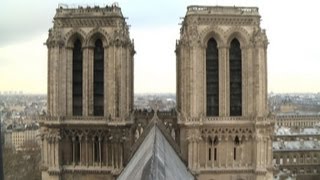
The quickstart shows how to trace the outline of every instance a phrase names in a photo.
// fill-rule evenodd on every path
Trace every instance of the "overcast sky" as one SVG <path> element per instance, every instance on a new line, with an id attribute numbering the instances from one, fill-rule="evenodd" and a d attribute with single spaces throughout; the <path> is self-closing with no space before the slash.
<path id="1" fill-rule="evenodd" d="M 188 5 L 215 5 L 258 6 L 262 19 L 261 25 L 266 31 L 270 43 L 268 49 L 268 92 L 320 92 L 320 44 L 320 35 L 319 7 L 317 1 L 311 0 L 283 0 L 279 1 L 261 0 L 162 0 L 155 1 L 146 0 L 118 0 L 124 16 L 128 17 L 127 23 L 131 25 L 130 34 L 135 42 L 135 48 L 137 52 L 135 56 L 135 93 L 174 92 L 176 87 L 175 41 L 179 38 L 180 18 L 184 16 Z M 47 93 L 47 48 L 43 44 L 47 38 L 49 28 L 53 25 L 52 20 L 59 3 L 89 5 L 102 5 L 111 4 L 115 1 L 105 1 L 53 0 L 48 1 L 38 0 L 21 1 L 17 0 L 3 0 L 0 9 L 1 14 L 0 19 L 0 91 L 22 91 L 26 93 Z"/>

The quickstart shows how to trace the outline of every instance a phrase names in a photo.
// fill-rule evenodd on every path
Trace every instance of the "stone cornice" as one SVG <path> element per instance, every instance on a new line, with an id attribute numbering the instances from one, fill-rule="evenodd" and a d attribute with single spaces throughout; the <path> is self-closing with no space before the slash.
<path id="1" fill-rule="evenodd" d="M 273 149 L 273 152 L 278 153 L 287 153 L 291 152 L 296 153 L 294 152 L 299 153 L 297 152 L 302 153 L 303 153 L 303 154 L 307 152 L 320 152 L 320 148 L 313 148 L 308 149 Z"/>
<path id="2" fill-rule="evenodd" d="M 117 175 L 121 170 L 122 169 L 118 169 L 118 170 L 111 167 L 90 166 L 82 166 L 64 165 L 66 166 L 61 166 L 58 168 L 53 168 L 49 167 L 48 169 L 48 173 L 51 175 L 57 175 L 65 173 L 73 173 L 88 174 L 111 174 L 109 173 Z"/>
<path id="3" fill-rule="evenodd" d="M 89 116 L 80 116 L 60 117 L 46 116 L 44 117 L 38 117 L 38 119 L 41 125 L 46 126 L 50 126 L 55 127 L 53 126 L 59 127 L 64 125 L 68 125 L 87 126 L 87 125 L 98 126 L 104 125 L 111 126 L 125 126 L 132 125 L 133 123 L 129 117 L 125 119 L 121 118 L 113 118 L 107 117 L 101 116 L 103 117 Z"/>
<path id="4" fill-rule="evenodd" d="M 69 19 L 71 18 L 67 18 L 65 19 L 59 19 L 54 21 L 54 23 L 55 27 L 59 27 L 63 28 L 70 27 L 116 27 L 117 25 L 117 20 L 113 18 L 75 18 Z"/>
<path id="5" fill-rule="evenodd" d="M 224 15 L 245 16 L 260 16 L 259 13 L 259 9 L 256 7 L 242 7 L 236 6 L 238 7 L 232 6 L 206 6 L 196 5 L 192 5 L 187 7 L 187 15 L 196 14 L 204 14 L 219 15 L 223 14 Z"/>
<path id="6" fill-rule="evenodd" d="M 254 132 L 255 132 L 253 127 L 230 127 L 210 127 L 204 126 L 202 127 L 201 128 L 201 134 L 204 139 L 209 138 L 209 137 L 213 139 L 216 137 L 220 140 L 218 141 L 228 140 L 231 136 L 231 139 L 233 139 L 237 136 L 240 140 L 242 143 L 242 141 L 246 141 L 250 138 L 254 138 L 255 137 Z"/>
<path id="7" fill-rule="evenodd" d="M 229 168 L 221 167 L 214 167 L 214 169 L 199 169 L 200 172 L 203 173 L 217 174 L 236 173 L 254 173 L 255 171 L 256 170 L 252 167 L 245 168 L 244 166 L 244 168 L 240 167 L 227 167 Z"/>
<path id="8" fill-rule="evenodd" d="M 105 17 L 116 16 L 123 17 L 121 10 L 121 8 L 114 4 L 110 6 L 108 5 L 104 7 L 95 6 L 93 7 L 86 5 L 86 7 L 80 5 L 72 7 L 72 5 L 60 4 L 58 9 L 56 9 L 56 13 L 55 18 L 68 17 L 68 18 L 75 17 L 81 17 L 85 16 L 96 17 Z"/>
<path id="9" fill-rule="evenodd" d="M 291 168 L 289 167 L 293 168 L 302 167 L 300 168 L 305 167 L 303 168 L 307 167 L 311 168 L 312 167 L 319 167 L 320 165 L 320 163 L 309 164 L 305 163 L 301 164 L 298 163 L 294 164 L 286 164 L 278 165 L 282 167 L 286 167 Z"/>
<path id="10" fill-rule="evenodd" d="M 259 23 L 259 19 L 254 17 L 245 17 L 247 16 L 236 17 L 216 16 L 212 17 L 212 16 L 207 15 L 205 16 L 200 16 L 198 20 L 199 24 L 202 25 L 214 24 L 215 25 L 230 25 L 235 26 L 233 25 L 240 26 L 257 26 Z"/>

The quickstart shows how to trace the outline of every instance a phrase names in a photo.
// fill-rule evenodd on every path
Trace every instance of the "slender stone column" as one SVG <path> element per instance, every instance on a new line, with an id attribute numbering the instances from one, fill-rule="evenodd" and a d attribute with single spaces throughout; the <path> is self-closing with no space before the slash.
<path id="1" fill-rule="evenodd" d="M 198 140 L 196 144 L 197 152 L 196 156 L 198 156 L 196 158 L 197 162 L 196 160 L 197 164 L 196 165 L 198 166 L 196 166 L 198 170 L 200 167 L 200 144 Z"/>
<path id="2" fill-rule="evenodd" d="M 273 161 L 272 152 L 272 141 L 269 137 L 268 140 L 268 165 L 271 166 L 272 166 L 272 159 Z"/>
<path id="3" fill-rule="evenodd" d="M 111 146 L 111 164 L 112 168 L 116 167 L 114 165 L 114 143 L 112 143 Z"/>
<path id="4" fill-rule="evenodd" d="M 120 168 L 124 167 L 123 166 L 123 143 L 121 143 L 120 146 L 120 153 L 119 151 L 120 155 Z"/>
<path id="5" fill-rule="evenodd" d="M 109 113 L 108 108 L 108 86 L 109 84 L 108 79 L 109 75 L 108 73 L 109 69 L 107 68 L 111 65 L 109 65 L 109 61 L 111 60 L 109 57 L 109 49 L 108 47 L 110 46 L 104 46 L 104 107 L 103 105 L 104 109 L 104 116 L 107 117 L 108 117 Z"/>
<path id="6" fill-rule="evenodd" d="M 257 146 L 258 146 L 257 151 L 257 157 L 258 167 L 261 167 L 261 137 L 258 137 Z"/>
<path id="7" fill-rule="evenodd" d="M 229 158 L 233 157 L 232 156 L 231 152 L 229 148 L 232 148 L 230 147 L 232 146 L 229 147 L 229 143 L 230 143 L 228 138 L 227 136 L 225 141 L 226 145 L 226 150 L 224 151 L 226 151 L 225 155 L 226 153 L 225 160 L 225 167 L 229 167 L 229 163 L 228 165 L 229 161 Z"/>
<path id="8" fill-rule="evenodd" d="M 117 141 L 115 144 L 115 169 L 118 169 L 119 167 L 119 157 L 118 152 L 119 154 L 119 147 L 118 149 L 119 145 Z"/>
<path id="9" fill-rule="evenodd" d="M 53 142 L 54 149 L 53 147 L 54 150 L 53 155 L 54 160 L 53 158 L 53 161 L 54 163 L 53 164 L 55 168 L 58 164 L 57 163 L 58 154 L 58 150 L 57 148 L 58 146 L 58 142 L 56 141 L 58 141 L 57 137 L 54 137 Z"/>
<path id="10" fill-rule="evenodd" d="M 94 47 L 89 46 L 84 48 L 83 68 L 83 114 L 84 116 L 93 115 L 93 77 L 94 79 L 93 70 L 94 61 L 93 54 L 93 49 Z"/>
<path id="11" fill-rule="evenodd" d="M 86 149 L 85 154 L 86 162 L 85 163 L 88 168 L 89 165 L 88 160 L 89 162 L 88 157 L 89 159 L 88 152 L 88 138 L 86 135 L 85 139 L 86 145 Z"/>
<path id="12" fill-rule="evenodd" d="M 197 155 L 196 157 L 197 151 L 196 146 L 197 146 L 196 142 L 193 141 L 192 143 L 193 155 L 192 153 L 193 163 L 193 169 L 195 170 L 197 166 L 197 158 L 196 160 Z"/>
<path id="13" fill-rule="evenodd" d="M 80 136 L 79 139 L 80 146 L 79 153 L 80 153 L 79 164 L 81 167 L 82 163 L 82 136 Z"/>
<path id="14" fill-rule="evenodd" d="M 48 165 L 49 165 L 49 145 L 48 138 L 46 138 L 45 141 L 45 151 L 44 152 L 45 156 L 44 154 L 45 160 L 45 164 Z"/>
<path id="15" fill-rule="evenodd" d="M 73 109 L 72 92 L 73 84 L 72 86 L 73 72 L 73 65 L 72 67 L 73 55 L 72 49 L 71 47 L 67 47 L 65 51 L 66 51 L 66 104 L 67 108 L 66 112 L 67 116 L 71 116 L 73 112 Z"/>
<path id="16" fill-rule="evenodd" d="M 226 116 L 230 113 L 228 113 L 229 109 L 229 87 L 228 82 L 229 74 L 229 62 L 227 58 L 228 56 L 227 49 L 228 51 L 227 47 L 223 46 L 217 48 L 219 48 L 219 92 L 219 116 Z"/>
<path id="17" fill-rule="evenodd" d="M 109 157 L 108 150 L 108 146 L 109 148 L 108 143 L 106 139 L 105 143 L 106 151 L 106 164 L 107 168 L 109 165 L 108 161 L 109 161 L 108 155 Z"/>
<path id="18" fill-rule="evenodd" d="M 188 165 L 190 169 L 193 169 L 192 164 L 193 164 L 193 160 L 192 155 L 193 154 L 192 147 L 192 142 L 188 142 L 188 152 L 189 150 L 188 157 Z"/>
<path id="19" fill-rule="evenodd" d="M 208 147 L 208 137 L 205 137 L 205 169 L 207 169 L 208 159 L 208 152 L 209 154 L 208 150 L 209 152 Z"/>
<path id="20" fill-rule="evenodd" d="M 48 115 L 51 115 L 52 113 L 52 101 L 53 103 L 52 98 L 52 59 L 51 61 L 52 54 L 51 56 L 52 52 L 52 49 L 49 45 L 48 48 L 48 54 L 47 52 L 48 59 L 47 68 L 48 68 L 47 85 L 47 107 Z"/>
<path id="21" fill-rule="evenodd" d="M 211 162 L 212 160 L 211 164 L 211 168 L 214 168 L 214 161 L 215 163 L 214 156 L 214 150 L 215 146 L 214 148 L 213 144 L 211 144 Z"/>
<path id="22" fill-rule="evenodd" d="M 95 159 L 95 150 L 96 152 L 95 145 L 95 139 L 96 138 L 92 137 L 92 163 L 94 167 L 96 162 Z"/>
<path id="23" fill-rule="evenodd" d="M 48 160 L 48 166 L 51 167 L 52 165 L 52 150 L 51 145 L 52 143 L 50 138 L 48 142 L 49 147 Z"/>
<path id="24" fill-rule="evenodd" d="M 73 146 L 72 151 L 72 161 L 74 167 L 76 163 L 75 162 L 75 138 L 73 135 L 72 140 L 72 148 Z"/>
<path id="25" fill-rule="evenodd" d="M 101 149 L 102 151 L 101 146 L 101 137 L 99 137 L 99 164 L 101 168 L 102 162 L 102 158 L 101 160 L 102 154 Z"/>

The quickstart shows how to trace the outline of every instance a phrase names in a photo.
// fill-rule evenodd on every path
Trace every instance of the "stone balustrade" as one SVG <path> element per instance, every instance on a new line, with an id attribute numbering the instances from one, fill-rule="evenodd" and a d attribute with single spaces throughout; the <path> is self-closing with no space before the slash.
<path id="1" fill-rule="evenodd" d="M 187 11 L 187 15 L 192 14 L 231 14 L 240 15 L 238 14 L 245 15 L 259 15 L 259 12 L 257 7 L 235 7 L 231 6 L 227 7 L 217 6 L 188 6 Z"/>
<path id="2" fill-rule="evenodd" d="M 123 16 L 121 10 L 121 8 L 116 5 L 106 6 L 103 7 L 97 6 L 92 7 L 87 5 L 82 6 L 80 5 L 75 6 L 71 5 L 59 4 L 58 8 L 56 11 L 55 19 L 56 18 L 69 16 L 71 13 L 73 17 L 74 16 L 88 16 L 88 13 L 92 14 L 90 15 L 103 16 L 118 15 L 122 17 Z"/>

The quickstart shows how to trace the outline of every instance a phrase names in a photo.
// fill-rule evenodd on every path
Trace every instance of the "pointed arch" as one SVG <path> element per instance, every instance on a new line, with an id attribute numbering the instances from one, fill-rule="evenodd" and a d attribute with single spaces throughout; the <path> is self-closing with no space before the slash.
<path id="1" fill-rule="evenodd" d="M 225 41 L 224 40 L 225 34 L 224 30 L 218 27 L 214 26 L 209 26 L 200 33 L 202 47 L 207 47 L 207 41 L 208 43 L 209 39 L 214 38 L 217 42 L 218 47 L 224 46 L 225 45 Z"/>
<path id="2" fill-rule="evenodd" d="M 216 136 L 215 136 L 213 141 L 213 145 L 217 146 L 219 143 L 219 138 Z"/>
<path id="3" fill-rule="evenodd" d="M 219 116 L 219 54 L 217 42 L 214 38 L 210 38 L 207 43 L 206 48 L 206 110 L 207 116 Z"/>
<path id="4" fill-rule="evenodd" d="M 238 148 L 236 147 L 240 145 L 240 140 L 238 136 L 235 136 L 234 141 L 234 160 L 237 160 L 237 154 Z"/>
<path id="5" fill-rule="evenodd" d="M 208 141 L 207 139 L 208 143 L 207 141 L 208 147 L 207 152 L 208 156 L 207 154 L 208 157 L 208 160 L 211 161 L 212 161 L 212 155 L 213 141 L 211 136 L 208 136 Z"/>
<path id="6" fill-rule="evenodd" d="M 230 116 L 241 116 L 242 114 L 242 52 L 240 47 L 240 43 L 237 38 L 235 38 L 230 42 L 229 55 L 229 75 L 230 99 Z"/>
<path id="7" fill-rule="evenodd" d="M 250 35 L 247 30 L 242 27 L 237 26 L 232 28 L 231 28 L 227 30 L 225 34 L 226 34 L 227 39 L 226 44 L 229 45 L 233 39 L 237 39 L 240 42 L 241 48 L 248 46 L 249 44 Z"/>
<path id="8" fill-rule="evenodd" d="M 78 38 L 83 46 L 85 42 L 86 33 L 81 29 L 78 29 L 74 28 L 69 31 L 68 31 L 64 37 L 64 41 L 66 45 L 66 47 L 71 48 L 75 47 L 74 46 L 74 43 Z"/>
<path id="9" fill-rule="evenodd" d="M 236 137 L 235 135 L 234 142 L 235 145 L 239 145 L 240 143 L 240 139 L 237 135 Z"/>
<path id="10" fill-rule="evenodd" d="M 72 144 L 72 155 L 71 155 L 73 163 L 78 164 L 80 164 L 81 158 L 81 140 L 79 136 L 76 136 L 73 141 Z"/>
<path id="11" fill-rule="evenodd" d="M 109 41 L 110 43 L 110 38 L 108 34 L 104 29 L 100 28 L 95 28 L 90 31 L 89 32 L 86 37 L 86 46 L 93 47 L 95 46 L 95 43 L 97 39 L 101 39 L 102 42 L 105 48 L 108 44 Z"/>
<path id="12" fill-rule="evenodd" d="M 93 142 L 93 162 L 96 163 L 101 162 L 101 138 L 96 135 L 95 137 L 94 135 Z"/>

